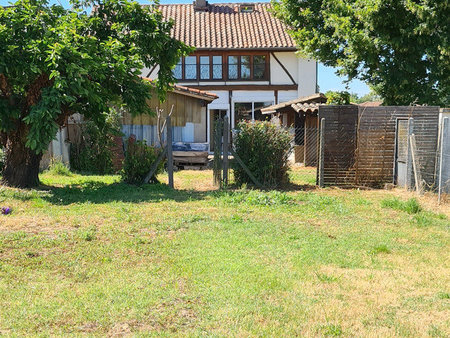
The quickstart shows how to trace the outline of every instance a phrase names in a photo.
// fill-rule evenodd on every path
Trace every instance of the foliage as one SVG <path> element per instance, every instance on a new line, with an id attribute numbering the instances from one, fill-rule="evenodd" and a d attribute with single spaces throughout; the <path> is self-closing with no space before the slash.
<path id="1" fill-rule="evenodd" d="M 407 213 L 411 214 L 415 214 L 419 213 L 422 209 L 417 199 L 415 198 L 411 198 L 406 201 L 402 201 L 395 197 L 391 198 L 382 200 L 382 207 L 394 209 L 407 212 Z"/>
<path id="2" fill-rule="evenodd" d="M 371 85 L 382 98 L 385 104 L 392 105 L 426 104 L 445 105 L 450 101 L 450 50 L 449 41 L 450 21 L 448 17 L 450 6 L 448 0 L 335 0 L 331 1 L 321 0 L 274 0 L 274 13 L 290 27 L 290 32 L 302 54 L 315 58 L 327 66 L 338 67 L 340 74 L 347 76 L 349 80 L 357 78 Z"/>
<path id="3" fill-rule="evenodd" d="M 357 99 L 355 102 L 357 103 L 361 103 L 375 101 L 381 101 L 381 98 L 372 88 L 369 93 L 358 98 Z"/>
<path id="4" fill-rule="evenodd" d="M 122 172 L 122 178 L 126 183 L 133 184 L 141 184 L 152 166 L 160 154 L 161 149 L 146 145 L 146 141 L 136 141 L 128 141 L 126 154 L 124 162 L 124 166 Z M 150 180 L 157 183 L 156 176 L 163 171 L 164 165 L 164 161 L 161 161 L 154 175 Z"/>
<path id="5" fill-rule="evenodd" d="M 327 98 L 327 104 L 332 105 L 347 105 L 351 103 L 351 95 L 349 92 L 345 91 L 329 91 L 325 94 Z"/>
<path id="6" fill-rule="evenodd" d="M 267 121 L 262 121 L 248 122 L 244 121 L 239 123 L 233 142 L 234 149 L 237 154 L 259 182 L 265 186 L 277 186 L 288 181 L 288 158 L 292 148 L 291 143 L 292 139 L 289 133 L 285 130 Z M 235 161 L 234 164 L 234 175 L 236 182 L 240 185 L 245 183 L 254 184 L 243 168 Z"/>
<path id="7" fill-rule="evenodd" d="M 126 0 L 85 1 L 81 0 L 71 0 L 71 7 L 66 9 L 59 5 L 50 5 L 47 0 L 17 0 L 11 7 L 0 7 L 0 129 L 13 143 L 22 145 L 36 154 L 42 154 L 56 134 L 59 125 L 63 125 L 67 117 L 74 112 L 80 113 L 88 120 L 100 127 L 105 124 L 105 114 L 111 103 L 125 106 L 133 114 L 152 113 L 146 102 L 151 97 L 151 88 L 155 89 L 159 97 L 163 100 L 166 91 L 175 80 L 172 74 L 172 68 L 180 58 L 192 50 L 169 36 L 173 22 L 165 21 L 156 6 L 143 6 L 134 1 Z M 140 77 L 141 69 L 155 66 L 159 66 L 158 79 L 151 83 Z M 95 10 L 88 14 L 91 5 Z"/>
<path id="8" fill-rule="evenodd" d="M 121 115 L 118 110 L 112 108 L 105 115 L 105 124 L 99 125 L 89 120 L 79 124 L 81 133 L 79 142 L 75 142 L 71 144 L 70 153 L 71 168 L 76 171 L 100 174 L 109 174 L 113 172 L 113 168 L 111 147 L 114 145 L 114 137 L 121 134 L 121 127 L 120 123 Z"/>
<path id="9" fill-rule="evenodd" d="M 48 171 L 50 173 L 54 175 L 65 176 L 72 176 L 72 173 L 68 167 L 61 161 L 57 159 L 51 159 L 50 165 Z"/>

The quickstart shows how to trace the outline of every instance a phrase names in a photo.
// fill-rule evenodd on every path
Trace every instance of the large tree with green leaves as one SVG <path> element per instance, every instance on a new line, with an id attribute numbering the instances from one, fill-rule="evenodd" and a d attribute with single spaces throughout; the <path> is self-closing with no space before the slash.
<path id="1" fill-rule="evenodd" d="M 383 99 L 385 104 L 400 105 L 416 104 L 448 105 L 450 98 L 450 4 L 448 0 L 279 0 L 274 2 L 274 10 L 277 16 L 286 23 L 301 52 L 322 62 L 328 66 L 338 67 L 340 73 L 351 79 L 358 78 L 371 85 Z"/>
<path id="2" fill-rule="evenodd" d="M 39 163 L 43 153 L 57 133 L 58 127 L 63 125 L 70 114 L 78 113 L 100 125 L 104 124 L 106 113 L 112 105 L 123 105 L 133 114 L 151 113 L 146 103 L 152 93 L 151 89 L 163 98 L 166 91 L 174 81 L 171 70 L 181 56 L 190 52 L 190 48 L 169 36 L 172 23 L 165 22 L 155 6 L 142 6 L 135 2 L 127 0 L 108 0 L 98 1 L 72 0 L 70 9 L 50 4 L 45 0 L 18 0 L 12 6 L 0 9 L 0 131 L 5 150 L 5 166 L 3 172 L 3 182 L 11 186 L 30 187 L 38 184 Z M 140 78 L 141 68 L 159 65 L 159 78 L 152 84 Z M 87 6 L 95 8 L 90 14 L 85 13 Z"/>

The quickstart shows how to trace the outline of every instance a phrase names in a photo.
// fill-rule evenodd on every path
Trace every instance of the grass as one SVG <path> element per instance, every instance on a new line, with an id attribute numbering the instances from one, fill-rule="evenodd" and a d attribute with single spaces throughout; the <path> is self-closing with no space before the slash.
<path id="1" fill-rule="evenodd" d="M 296 168 L 291 174 L 294 183 L 283 191 L 265 191 L 242 189 L 218 192 L 213 189 L 211 171 L 180 171 L 175 174 L 176 191 L 163 184 L 136 187 L 120 183 L 118 176 L 85 176 L 74 174 L 68 176 L 47 172 L 41 175 L 42 189 L 29 191 L 0 187 L 0 206 L 12 206 L 13 214 L 0 217 L 0 335 L 10 336 L 87 335 L 263 336 L 448 336 L 450 332 L 450 283 L 448 206 L 436 207 L 425 197 L 409 202 L 413 195 L 405 191 L 318 189 L 311 186 L 315 174 L 312 168 Z M 168 177 L 161 175 L 159 180 L 166 182 Z"/>

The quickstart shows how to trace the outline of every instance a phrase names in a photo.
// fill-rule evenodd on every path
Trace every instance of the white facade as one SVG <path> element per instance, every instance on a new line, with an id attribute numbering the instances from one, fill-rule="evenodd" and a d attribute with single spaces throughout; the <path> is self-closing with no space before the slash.
<path id="1" fill-rule="evenodd" d="M 288 101 L 299 97 L 311 95 L 316 93 L 317 83 L 317 65 L 315 61 L 307 59 L 297 56 L 294 51 L 282 51 L 271 53 L 269 61 L 269 74 L 268 81 L 199 81 L 179 82 L 180 86 L 193 87 L 217 94 L 218 98 L 208 105 L 205 122 L 206 122 L 207 137 L 205 141 L 210 143 L 212 135 L 211 133 L 213 122 L 211 112 L 215 113 L 220 111 L 220 114 L 225 114 L 229 117 L 232 129 L 236 126 L 236 104 L 242 104 L 252 110 L 252 119 L 254 115 L 255 108 L 260 108 L 261 104 L 270 105 Z M 156 79 L 158 72 L 158 67 L 154 67 L 153 71 L 149 69 L 144 69 L 142 75 L 151 79 Z M 249 86 L 248 90 L 243 86 Z M 220 90 L 215 89 L 220 86 Z M 186 138 L 185 142 L 188 142 L 188 138 Z M 288 89 L 285 87 L 294 87 Z M 236 90 L 237 85 L 239 89 Z"/>

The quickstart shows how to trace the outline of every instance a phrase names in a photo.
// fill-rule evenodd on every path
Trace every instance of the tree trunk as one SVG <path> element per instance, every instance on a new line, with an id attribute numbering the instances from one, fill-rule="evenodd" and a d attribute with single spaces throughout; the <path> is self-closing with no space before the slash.
<path id="1" fill-rule="evenodd" d="M 43 154 L 37 154 L 29 148 L 25 146 L 27 132 L 26 128 L 18 128 L 20 129 L 8 135 L 5 152 L 5 164 L 2 175 L 3 176 L 2 183 L 9 186 L 23 188 L 29 188 L 39 185 L 39 164 Z"/>

